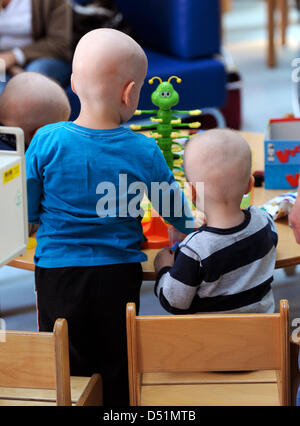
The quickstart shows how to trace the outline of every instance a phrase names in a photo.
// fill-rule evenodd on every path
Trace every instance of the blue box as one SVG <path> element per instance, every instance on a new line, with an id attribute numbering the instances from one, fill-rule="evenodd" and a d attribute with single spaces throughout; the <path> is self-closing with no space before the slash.
<path id="1" fill-rule="evenodd" d="M 264 143 L 265 173 L 265 189 L 294 189 L 298 187 L 299 174 L 300 168 L 300 119 L 289 118 L 287 119 L 278 119 L 270 120 L 267 131 Z"/>

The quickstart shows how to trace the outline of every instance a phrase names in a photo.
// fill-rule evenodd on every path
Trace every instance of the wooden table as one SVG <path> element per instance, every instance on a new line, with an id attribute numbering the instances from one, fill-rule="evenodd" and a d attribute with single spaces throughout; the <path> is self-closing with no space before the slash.
<path id="1" fill-rule="evenodd" d="M 276 268 L 285 268 L 294 266 L 300 263 L 300 246 L 296 243 L 292 229 L 288 226 L 288 221 L 286 218 L 276 221 L 276 225 L 279 237 L 277 249 L 277 255 Z M 263 138 L 263 134 L 251 133 L 242 133 L 251 147 L 253 154 L 253 171 L 264 170 Z M 266 190 L 262 187 L 254 190 L 253 204 L 260 206 L 275 196 L 287 191 L 284 190 Z M 26 252 L 24 256 L 16 258 L 16 259 L 9 263 L 10 266 L 33 271 L 35 267 L 33 260 L 35 250 L 31 249 Z M 149 249 L 144 251 L 148 256 L 148 261 L 143 263 L 144 279 L 146 281 L 150 281 L 155 280 L 155 276 L 153 268 L 153 263 L 155 256 L 159 250 Z"/>

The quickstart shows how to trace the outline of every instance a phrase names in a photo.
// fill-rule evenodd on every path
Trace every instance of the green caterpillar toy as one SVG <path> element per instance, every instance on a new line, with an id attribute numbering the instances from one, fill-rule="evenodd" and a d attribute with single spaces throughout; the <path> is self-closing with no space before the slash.
<path id="1" fill-rule="evenodd" d="M 134 115 L 149 114 L 157 114 L 149 119 L 154 123 L 147 125 L 140 125 L 134 124 L 129 127 L 133 130 L 151 130 L 151 136 L 154 137 L 163 153 L 169 168 L 178 176 L 182 176 L 183 172 L 182 167 L 183 159 L 180 153 L 183 149 L 181 144 L 176 140 L 181 138 L 186 140 L 190 136 L 182 135 L 180 131 L 174 128 L 184 128 L 197 129 L 202 125 L 198 122 L 188 123 L 182 123 L 180 118 L 173 114 L 188 114 L 192 116 L 196 116 L 201 114 L 201 110 L 192 110 L 188 111 L 182 110 L 172 110 L 171 108 L 177 105 L 179 101 L 179 95 L 171 83 L 171 79 L 176 79 L 178 85 L 182 81 L 178 76 L 171 76 L 168 80 L 163 82 L 160 77 L 154 77 L 149 80 L 149 84 L 153 84 L 154 79 L 158 79 L 160 83 L 152 94 L 151 99 L 153 104 L 159 108 L 155 110 L 137 110 Z"/>

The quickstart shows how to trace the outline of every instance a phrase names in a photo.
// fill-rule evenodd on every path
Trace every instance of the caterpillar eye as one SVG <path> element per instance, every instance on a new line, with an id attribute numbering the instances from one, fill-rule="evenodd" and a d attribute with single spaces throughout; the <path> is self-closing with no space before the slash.
<path id="1" fill-rule="evenodd" d="M 165 92 L 161 92 L 161 97 L 166 97 L 166 93 Z"/>
<path id="2" fill-rule="evenodd" d="M 168 97 L 172 96 L 171 95 L 171 93 L 169 92 L 165 92 L 165 96 Z"/>

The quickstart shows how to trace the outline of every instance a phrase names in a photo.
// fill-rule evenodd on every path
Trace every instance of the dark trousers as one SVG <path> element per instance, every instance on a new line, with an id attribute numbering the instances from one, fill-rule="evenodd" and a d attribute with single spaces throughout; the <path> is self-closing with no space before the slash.
<path id="1" fill-rule="evenodd" d="M 142 281 L 142 269 L 139 263 L 90 267 L 46 268 L 36 267 L 35 274 L 39 327 L 40 331 L 53 331 L 54 324 L 57 318 L 64 318 L 68 321 L 70 361 L 70 371 L 72 376 L 90 376 L 95 373 L 100 373 L 103 381 L 103 388 L 104 406 L 125 406 L 129 404 L 126 331 L 126 303 L 135 302 L 138 314 L 139 309 L 140 289 Z"/>

